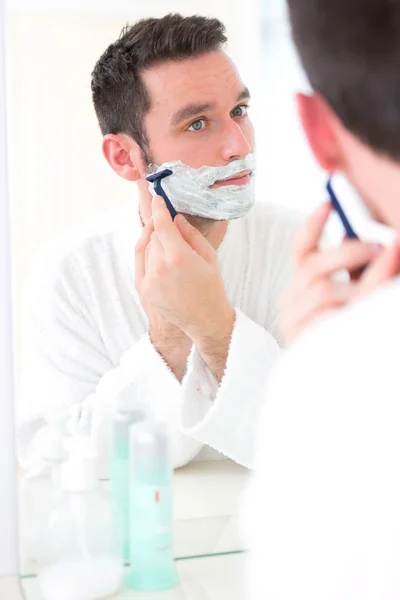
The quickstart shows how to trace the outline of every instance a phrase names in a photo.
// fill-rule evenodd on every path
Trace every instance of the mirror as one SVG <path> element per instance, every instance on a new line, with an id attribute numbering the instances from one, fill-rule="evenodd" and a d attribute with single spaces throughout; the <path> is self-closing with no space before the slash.
<path id="1" fill-rule="evenodd" d="M 187 15 L 201 13 L 225 23 L 230 60 L 222 51 L 224 33 L 215 22 L 206 24 L 207 51 L 185 60 L 164 48 L 167 58 L 139 70 L 140 77 L 132 79 L 128 22 L 132 25 L 142 18 L 165 16 L 164 2 L 155 0 L 134 8 L 128 0 L 59 2 L 56 9 L 44 0 L 8 2 L 7 31 L 10 202 L 12 227 L 17 397 L 17 442 L 21 467 L 19 475 L 21 573 L 29 587 L 45 557 L 52 559 L 60 551 L 49 544 L 53 509 L 60 501 L 61 488 L 84 485 L 67 460 L 65 441 L 71 453 L 79 451 L 80 476 L 94 457 L 103 498 L 127 515 L 126 503 L 132 496 L 132 467 L 127 440 L 120 455 L 115 444 L 118 418 L 138 412 L 163 423 L 163 434 L 168 433 L 172 466 L 173 546 L 181 575 L 188 570 L 186 558 L 233 555 L 217 568 L 237 571 L 245 545 L 239 526 L 239 505 L 252 463 L 254 432 L 264 400 L 265 383 L 282 346 L 277 303 L 290 275 L 292 239 L 300 223 L 297 215 L 269 207 L 272 202 L 297 206 L 296 186 L 299 179 L 310 179 L 311 162 L 289 101 L 281 106 L 281 119 L 275 118 L 282 99 L 291 98 L 296 80 L 284 17 L 279 11 L 271 18 L 255 0 L 243 12 L 242 4 L 174 1 L 167 9 Z M 153 184 L 145 178 L 170 171 L 157 189 L 188 222 L 177 219 L 174 226 L 165 206 L 152 203 Z M 277 58 L 271 49 L 278 44 L 288 61 L 287 79 L 280 77 Z M 122 516 L 125 561 L 129 570 L 130 527 Z M 138 33 L 143 63 L 151 28 Z M 270 167 L 255 180 L 255 136 L 258 161 Z M 281 166 L 293 162 L 298 168 L 287 178 Z M 304 199 L 319 198 L 304 187 Z M 176 25 L 174 16 L 159 37 Z M 240 586 L 233 577 L 229 583 L 239 594 Z M 204 22 L 193 23 L 197 36 Z M 151 500 L 160 504 L 158 487 Z M 258 75 L 266 70 L 266 82 Z"/>
<path id="2" fill-rule="evenodd" d="M 164 15 L 165 9 L 155 1 L 153 7 L 132 7 L 130 2 L 111 9 L 107 3 L 78 3 L 55 10 L 40 3 L 8 3 L 7 32 L 10 203 L 12 218 L 12 230 L 18 433 L 18 449 L 22 458 L 19 476 L 21 573 L 24 577 L 36 575 L 45 519 L 53 507 L 55 484 L 51 477 L 51 459 L 58 460 L 60 431 L 75 424 L 75 434 L 83 434 L 95 402 L 110 403 L 108 419 L 113 419 L 114 401 L 139 396 L 161 408 L 155 418 L 170 420 L 175 406 L 165 408 L 166 402 L 178 403 L 180 385 L 157 355 L 145 357 L 151 346 L 141 342 L 149 329 L 135 290 L 134 251 L 141 227 L 138 215 L 139 192 L 136 183 L 117 176 L 102 154 L 102 137 L 93 106 L 90 86 L 92 69 L 109 44 L 115 42 L 127 21 L 133 23 L 142 17 Z M 174 528 L 174 555 L 176 559 L 240 552 L 245 548 L 238 522 L 239 500 L 249 473 L 245 465 L 228 458 L 195 436 L 176 432 L 173 484 Z M 210 1 L 200 12 L 221 18 L 228 28 L 229 50 L 245 64 L 250 51 L 242 49 L 244 39 L 228 1 L 216 10 Z M 108 373 L 118 368 L 124 356 L 136 370 L 131 381 L 116 390 L 106 381 Z M 108 450 L 102 449 L 98 466 L 104 493 L 110 495 Z M 186 428 L 193 430 L 209 409 L 208 405 L 198 414 L 188 411 Z M 187 14 L 199 11 L 176 1 L 173 8 Z M 142 343 L 143 349 L 129 356 L 135 343 Z M 109 444 L 104 428 L 101 445 Z M 103 377 L 105 390 L 95 391 Z M 159 386 L 158 377 L 164 378 L 168 387 Z M 68 414 L 68 425 L 62 420 Z"/>

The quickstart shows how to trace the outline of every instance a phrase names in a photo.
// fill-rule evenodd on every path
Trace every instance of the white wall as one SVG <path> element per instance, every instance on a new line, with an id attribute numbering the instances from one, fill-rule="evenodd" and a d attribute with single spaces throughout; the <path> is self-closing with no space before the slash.
<path id="1" fill-rule="evenodd" d="M 299 61 L 291 39 L 289 27 L 286 17 L 284 0 L 278 0 L 264 3 L 264 14 L 262 34 L 262 52 L 263 60 L 262 77 L 263 87 L 260 94 L 263 101 L 263 109 L 259 124 L 259 154 L 263 167 L 263 182 L 264 194 L 267 198 L 308 212 L 314 209 L 324 196 L 325 176 L 317 166 L 312 155 L 298 118 L 295 102 L 295 92 L 300 91 L 308 91 L 310 88 Z"/>

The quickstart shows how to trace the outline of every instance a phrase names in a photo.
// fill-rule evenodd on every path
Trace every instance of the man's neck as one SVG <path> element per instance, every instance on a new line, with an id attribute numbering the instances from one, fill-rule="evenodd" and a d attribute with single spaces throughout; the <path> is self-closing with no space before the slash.
<path id="1" fill-rule="evenodd" d="M 187 220 L 203 235 L 215 250 L 217 249 L 222 242 L 226 233 L 228 224 L 227 221 L 216 221 L 208 219 L 186 215 Z"/>
<path id="2" fill-rule="evenodd" d="M 391 159 L 382 153 L 378 153 L 367 146 L 346 130 L 342 128 L 342 145 L 346 150 L 343 170 L 344 174 L 362 199 L 369 210 L 371 215 L 376 221 L 391 226 L 400 236 L 400 166 L 398 162 Z"/>
<path id="3" fill-rule="evenodd" d="M 370 197 L 368 204 L 373 207 L 373 212 L 380 222 L 388 225 L 396 230 L 398 238 L 400 235 L 400 203 L 399 199 L 400 193 L 400 169 L 398 164 L 383 158 L 380 162 L 375 174 L 376 176 L 366 192 Z"/>
<path id="4" fill-rule="evenodd" d="M 226 221 L 215 221 L 198 217 L 186 215 L 187 220 L 197 229 L 198 229 L 211 245 L 216 250 L 222 242 L 226 233 L 228 222 Z M 139 211 L 139 215 L 142 226 L 144 226 L 150 216 L 142 215 L 142 211 L 140 207 Z"/>

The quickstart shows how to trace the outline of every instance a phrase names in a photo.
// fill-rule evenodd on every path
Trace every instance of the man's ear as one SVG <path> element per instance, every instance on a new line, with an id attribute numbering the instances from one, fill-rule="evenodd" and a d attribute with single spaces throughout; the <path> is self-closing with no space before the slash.
<path id="1" fill-rule="evenodd" d="M 103 139 L 102 148 L 103 154 L 112 169 L 121 177 L 129 181 L 136 181 L 141 178 L 143 171 L 141 152 L 140 148 L 134 140 L 128 136 L 123 134 L 107 134 Z"/>
<path id="2" fill-rule="evenodd" d="M 320 166 L 329 173 L 333 173 L 341 169 L 341 154 L 336 134 L 336 127 L 337 119 L 325 100 L 318 94 L 307 95 L 298 93 L 296 97 L 298 112 L 303 128 L 314 156 Z"/>

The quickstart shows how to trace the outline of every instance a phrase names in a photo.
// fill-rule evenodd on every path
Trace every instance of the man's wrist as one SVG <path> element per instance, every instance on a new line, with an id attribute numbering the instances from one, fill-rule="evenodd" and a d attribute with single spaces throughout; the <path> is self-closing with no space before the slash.
<path id="1" fill-rule="evenodd" d="M 155 330 L 150 330 L 149 335 L 150 341 L 157 352 L 175 375 L 179 381 L 182 379 L 185 369 L 186 361 L 191 349 L 192 341 L 180 330 L 165 330 L 164 328 L 162 332 Z"/>
<path id="2" fill-rule="evenodd" d="M 214 320 L 201 330 L 198 331 L 192 335 L 188 334 L 202 355 L 203 354 L 211 354 L 225 352 L 229 347 L 236 319 L 236 314 L 233 307 L 229 307 L 224 313 Z"/>
<path id="3" fill-rule="evenodd" d="M 170 328 L 154 329 L 150 328 L 149 334 L 150 340 L 153 345 L 161 354 L 168 353 L 175 353 L 179 355 L 182 351 L 182 345 L 185 341 L 189 341 L 185 333 L 181 330 L 175 327 Z"/>
<path id="4" fill-rule="evenodd" d="M 206 334 L 195 336 L 192 339 L 198 351 L 206 364 L 218 382 L 222 381 L 226 368 L 231 340 L 235 324 L 236 314 L 234 309 L 231 307 L 223 315 L 218 318 L 217 325 L 208 330 Z"/>

